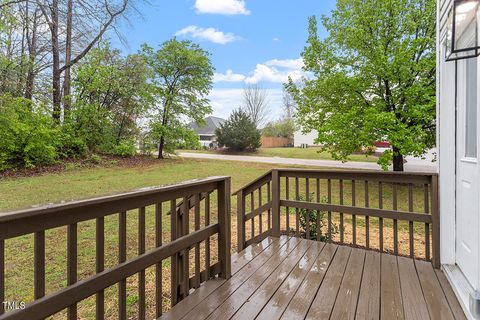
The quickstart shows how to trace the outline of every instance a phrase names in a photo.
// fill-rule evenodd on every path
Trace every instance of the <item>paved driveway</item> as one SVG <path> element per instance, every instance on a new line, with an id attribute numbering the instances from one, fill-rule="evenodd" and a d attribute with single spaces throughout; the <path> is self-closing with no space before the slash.
<path id="1" fill-rule="evenodd" d="M 273 157 L 247 156 L 235 155 L 213 154 L 192 153 L 184 152 L 180 152 L 179 156 L 186 158 L 213 159 L 235 161 L 278 164 L 285 165 L 299 165 L 338 168 L 345 169 L 355 169 L 382 170 L 378 164 L 371 162 L 350 162 L 342 163 L 341 161 L 327 160 L 320 160 Z M 409 159 L 405 166 L 405 171 L 414 172 L 436 172 L 436 164 L 427 160 L 415 159 Z"/>

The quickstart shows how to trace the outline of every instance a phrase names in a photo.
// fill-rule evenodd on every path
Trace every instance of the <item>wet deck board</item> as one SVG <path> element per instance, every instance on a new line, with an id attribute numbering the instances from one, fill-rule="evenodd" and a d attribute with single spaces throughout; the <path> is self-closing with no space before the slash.
<path id="1" fill-rule="evenodd" d="M 227 280 L 215 279 L 208 281 L 159 319 L 436 319 L 440 316 L 445 319 L 465 319 L 457 300 L 442 271 L 433 269 L 430 263 L 361 249 L 282 236 L 281 238 L 268 238 L 258 244 L 248 247 L 243 251 L 232 256 L 232 278 Z"/>

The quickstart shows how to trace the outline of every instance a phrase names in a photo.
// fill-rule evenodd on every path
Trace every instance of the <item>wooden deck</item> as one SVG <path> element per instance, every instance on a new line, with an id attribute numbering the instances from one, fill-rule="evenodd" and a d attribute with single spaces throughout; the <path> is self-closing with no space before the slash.
<path id="1" fill-rule="evenodd" d="M 250 246 L 241 252 L 232 256 L 232 276 L 229 280 L 217 279 L 209 280 L 159 319 L 360 319 L 466 319 L 458 302 L 443 273 L 433 268 L 431 263 L 377 252 L 283 236 L 279 238 L 267 238 L 261 243 Z"/>

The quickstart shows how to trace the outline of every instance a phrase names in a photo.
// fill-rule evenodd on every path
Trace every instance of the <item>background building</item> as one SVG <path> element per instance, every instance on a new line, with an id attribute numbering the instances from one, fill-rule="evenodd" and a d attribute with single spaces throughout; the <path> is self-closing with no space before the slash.
<path id="1" fill-rule="evenodd" d="M 201 125 L 193 121 L 189 126 L 198 134 L 201 145 L 208 148 L 217 148 L 217 138 L 215 134 L 215 130 L 225 121 L 225 119 L 212 116 L 208 116 L 210 117 L 205 118 L 205 123 Z"/>

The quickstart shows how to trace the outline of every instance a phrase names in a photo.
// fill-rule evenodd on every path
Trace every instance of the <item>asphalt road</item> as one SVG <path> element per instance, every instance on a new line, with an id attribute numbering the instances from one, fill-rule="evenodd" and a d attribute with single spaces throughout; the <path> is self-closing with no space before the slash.
<path id="1" fill-rule="evenodd" d="M 371 162 L 353 162 L 353 161 L 342 163 L 341 161 L 329 160 L 319 160 L 307 159 L 289 158 L 271 157 L 249 156 L 234 155 L 210 154 L 180 152 L 179 155 L 184 158 L 212 159 L 232 161 L 237 161 L 263 163 L 267 163 L 285 165 L 298 165 L 349 169 L 383 170 L 378 164 Z M 436 172 L 436 163 L 430 162 L 432 161 L 415 158 L 408 158 L 404 168 L 406 172 Z"/>

